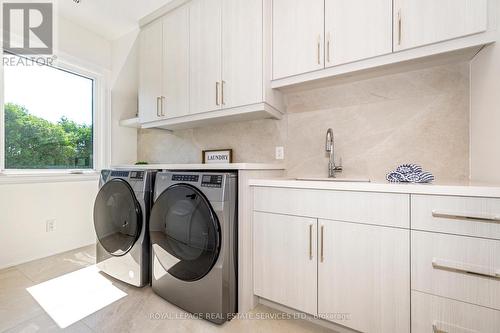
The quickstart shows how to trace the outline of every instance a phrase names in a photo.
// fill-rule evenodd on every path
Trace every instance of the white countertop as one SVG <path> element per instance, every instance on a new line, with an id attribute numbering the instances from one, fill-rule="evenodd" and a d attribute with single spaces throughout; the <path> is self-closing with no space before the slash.
<path id="1" fill-rule="evenodd" d="M 274 164 L 252 163 L 232 163 L 230 164 L 160 164 L 138 165 L 122 165 L 111 167 L 114 169 L 130 169 L 165 170 L 284 170 L 285 168 L 283 164 Z"/>
<path id="2" fill-rule="evenodd" d="M 318 181 L 307 181 L 292 179 L 253 179 L 249 181 L 249 186 L 264 187 L 274 187 L 304 189 L 331 190 L 393 193 L 416 194 L 462 196 L 500 198 L 500 186 L 491 186 L 480 184 L 436 185 L 438 184 L 398 184 L 375 182 L 370 183 L 350 182 Z"/>

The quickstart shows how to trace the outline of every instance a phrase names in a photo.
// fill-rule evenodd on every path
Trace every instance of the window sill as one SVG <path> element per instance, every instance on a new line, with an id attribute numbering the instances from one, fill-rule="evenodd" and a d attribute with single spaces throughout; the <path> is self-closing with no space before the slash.
<path id="1" fill-rule="evenodd" d="M 18 184 L 41 183 L 70 182 L 95 181 L 99 180 L 99 172 L 95 171 L 85 171 L 81 173 L 73 173 L 69 171 L 47 171 L 31 170 L 27 171 L 17 170 L 15 171 L 6 171 L 0 172 L 0 185 L 9 184 Z"/>

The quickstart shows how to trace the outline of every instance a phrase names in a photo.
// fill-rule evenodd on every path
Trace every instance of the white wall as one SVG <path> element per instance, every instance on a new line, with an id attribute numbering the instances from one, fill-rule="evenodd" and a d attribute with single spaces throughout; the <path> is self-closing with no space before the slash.
<path id="1" fill-rule="evenodd" d="M 112 61 L 111 94 L 111 165 L 129 165 L 137 162 L 137 129 L 129 128 L 119 126 L 119 121 L 123 119 L 135 118 L 138 110 L 138 65 L 139 43 L 139 30 L 135 30 L 112 42 Z"/>
<path id="2" fill-rule="evenodd" d="M 484 49 L 475 57 L 471 63 L 471 150 L 471 180 L 477 182 L 495 183 L 500 185 L 500 174 L 499 170 L 500 162 L 500 43 L 500 34 L 497 43 L 489 46 Z"/>
<path id="3" fill-rule="evenodd" d="M 81 247 L 95 242 L 95 234 L 92 221 L 93 205 L 98 187 L 97 180 L 91 181 L 27 184 L 0 185 L 0 268 L 7 267 Z M 46 233 L 46 220 L 55 220 L 55 231 Z"/>
<path id="4" fill-rule="evenodd" d="M 6 267 L 62 252 L 94 243 L 95 239 L 92 216 L 94 200 L 98 189 L 97 175 L 94 180 L 0 185 L 0 268 Z M 103 38 L 91 32 L 64 19 L 59 18 L 58 25 L 58 34 L 57 55 L 66 61 L 95 72 L 99 72 L 105 77 L 109 79 L 111 71 L 111 43 Z M 50 233 L 46 232 L 46 220 L 56 219 L 56 230 Z M 109 102 L 102 103 L 106 105 L 104 112 L 109 114 Z M 105 90 L 109 92 L 109 83 L 105 82 Z"/>

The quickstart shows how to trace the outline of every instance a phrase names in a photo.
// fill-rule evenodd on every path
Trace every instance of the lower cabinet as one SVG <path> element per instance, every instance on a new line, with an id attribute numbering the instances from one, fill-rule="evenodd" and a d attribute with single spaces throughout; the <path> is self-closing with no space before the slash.
<path id="1" fill-rule="evenodd" d="M 410 257 L 409 230 L 326 220 L 260 212 L 254 212 L 253 231 L 254 261 L 254 291 L 255 295 L 286 306 L 362 332 L 379 333 L 399 332 L 410 332 Z"/>
<path id="2" fill-rule="evenodd" d="M 410 257 L 409 230 L 367 225 L 324 220 L 319 220 L 319 252 L 318 279 L 318 308 L 319 316 L 323 318 L 362 332 L 378 333 L 399 332 L 410 332 Z"/>
<path id="3" fill-rule="evenodd" d="M 466 303 L 447 298 L 444 298 L 416 291 L 412 291 L 412 333 L 442 333 L 498 333 L 500 330 L 500 311 L 495 310 Z"/>
<path id="4" fill-rule="evenodd" d="M 265 213 L 255 212 L 253 228 L 254 266 L 254 294 L 272 301 L 309 314 L 316 315 L 317 309 L 317 220 L 315 219 Z"/>

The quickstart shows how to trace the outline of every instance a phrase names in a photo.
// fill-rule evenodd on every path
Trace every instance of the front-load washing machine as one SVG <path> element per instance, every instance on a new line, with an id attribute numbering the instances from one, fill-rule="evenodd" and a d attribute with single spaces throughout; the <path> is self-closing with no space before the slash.
<path id="1" fill-rule="evenodd" d="M 237 311 L 237 175 L 232 173 L 202 172 L 166 172 L 157 174 L 154 195 L 154 205 L 151 213 L 149 229 L 152 248 L 152 285 L 153 291 L 171 303 L 197 316 L 219 324 L 231 319 Z"/>
<path id="2" fill-rule="evenodd" d="M 102 170 L 100 180 L 100 188 L 94 206 L 94 224 L 97 237 L 96 252 L 96 260 L 98 268 L 103 272 L 117 279 L 137 287 L 142 287 L 150 283 L 150 248 L 148 228 L 148 221 L 152 200 L 153 189 L 156 172 L 145 170 Z"/>

